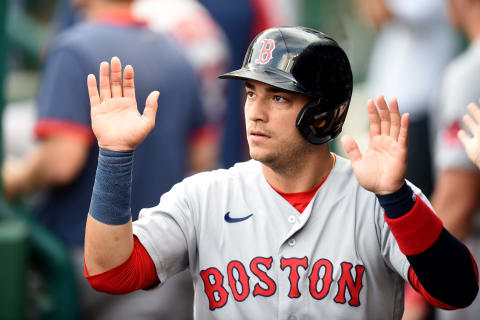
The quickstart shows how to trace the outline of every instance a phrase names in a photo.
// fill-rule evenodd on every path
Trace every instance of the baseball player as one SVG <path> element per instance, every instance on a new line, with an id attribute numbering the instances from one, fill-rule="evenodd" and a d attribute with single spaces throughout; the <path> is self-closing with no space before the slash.
<path id="1" fill-rule="evenodd" d="M 476 264 L 466 247 L 445 230 L 419 189 L 405 181 L 409 114 L 400 116 L 396 99 L 387 104 L 381 96 L 367 104 L 370 121 L 370 143 L 368 151 L 362 155 L 353 139 L 347 136 L 341 141 L 351 161 L 331 153 L 326 143 L 339 134 L 347 112 L 352 91 L 352 74 L 347 56 L 333 39 L 315 30 L 299 27 L 280 27 L 266 30 L 253 40 L 246 54 L 242 68 L 221 76 L 246 81 L 245 119 L 251 160 L 237 164 L 230 169 L 201 173 L 185 179 L 162 196 L 158 205 L 141 211 L 139 219 L 132 223 L 129 206 L 131 169 L 135 147 L 139 145 L 154 125 L 159 93 L 154 92 L 148 97 L 143 115 L 137 112 L 132 67 L 128 65 L 122 73 L 119 59 L 112 59 L 110 76 L 106 61 L 100 65 L 99 92 L 94 74 L 88 76 L 88 84 L 91 103 L 92 126 L 100 146 L 99 160 L 86 229 L 85 250 L 85 275 L 96 290 L 118 294 L 160 285 L 177 272 L 189 268 L 193 278 L 195 291 L 194 317 L 198 319 L 400 319 L 403 312 L 403 283 L 408 281 L 434 305 L 447 309 L 461 308 L 471 304 L 478 291 L 478 276 Z"/>

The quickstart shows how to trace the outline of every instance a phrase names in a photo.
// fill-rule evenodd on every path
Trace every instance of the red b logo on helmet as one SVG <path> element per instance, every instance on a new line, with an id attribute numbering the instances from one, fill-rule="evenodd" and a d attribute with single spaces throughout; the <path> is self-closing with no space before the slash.
<path id="1" fill-rule="evenodd" d="M 274 40 L 268 39 L 264 39 L 263 42 L 262 49 L 261 49 L 259 57 L 255 60 L 255 63 L 260 64 L 267 64 L 272 58 L 272 53 L 275 48 L 275 44 Z"/>

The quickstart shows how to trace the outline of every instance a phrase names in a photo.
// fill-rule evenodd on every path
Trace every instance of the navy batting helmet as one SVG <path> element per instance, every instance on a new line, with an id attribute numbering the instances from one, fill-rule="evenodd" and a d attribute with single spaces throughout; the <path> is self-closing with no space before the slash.
<path id="1" fill-rule="evenodd" d="M 348 109 L 352 93 L 353 81 L 352 73 L 349 61 L 345 53 L 334 39 L 318 31 L 302 27 L 278 27 L 264 30 L 251 42 L 244 59 L 242 68 L 219 76 L 225 78 L 259 81 L 288 91 L 305 95 L 311 98 L 298 115 L 296 125 L 302 136 L 312 144 L 323 144 L 336 137 L 341 131 Z"/>

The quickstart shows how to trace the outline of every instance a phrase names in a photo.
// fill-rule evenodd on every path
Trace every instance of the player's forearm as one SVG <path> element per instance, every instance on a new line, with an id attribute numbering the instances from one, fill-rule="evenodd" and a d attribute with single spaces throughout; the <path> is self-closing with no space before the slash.
<path id="1" fill-rule="evenodd" d="M 380 202 L 386 213 L 386 220 L 396 239 L 401 250 L 407 257 L 414 272 L 410 277 L 414 285 L 435 306 L 446 309 L 462 308 L 470 304 L 478 293 L 478 274 L 476 268 L 476 264 L 465 245 L 452 236 L 443 226 L 441 220 L 437 218 L 431 209 L 419 197 L 412 197 L 414 192 L 408 187 L 404 186 L 401 190 L 392 195 L 384 196 L 378 196 Z M 447 274 L 455 274 L 455 277 L 448 277 Z"/>
<path id="2" fill-rule="evenodd" d="M 110 151 L 100 149 L 97 171 L 86 228 L 85 245 L 85 262 L 89 274 L 94 275 L 108 270 L 119 265 L 129 258 L 133 248 L 133 241 L 130 206 L 133 157 L 133 152 L 124 152 Z"/>
<path id="3" fill-rule="evenodd" d="M 67 184 L 71 182 L 78 174 L 85 164 L 89 150 L 89 146 L 72 139 L 57 137 L 47 139 L 39 143 L 31 153 L 19 160 L 9 161 L 5 162 L 2 171 L 5 193 L 8 198 L 14 198 L 20 194 L 29 192 L 42 187 L 55 186 Z"/>
<path id="4" fill-rule="evenodd" d="M 464 240 L 471 228 L 473 219 L 479 204 L 479 199 L 478 195 L 480 191 L 480 173 L 468 170 L 443 170 L 440 174 L 434 191 L 432 197 L 432 204 L 437 214 L 444 224 L 447 230 L 459 239 Z"/>
<path id="5" fill-rule="evenodd" d="M 475 213 L 475 208 L 467 202 L 457 198 L 451 197 L 441 199 L 434 193 L 432 197 L 432 205 L 436 210 L 439 217 L 443 222 L 446 229 L 456 237 L 461 240 L 464 240 L 471 230 L 471 226 L 473 221 L 473 217 Z"/>
<path id="6" fill-rule="evenodd" d="M 123 225 L 108 225 L 96 220 L 89 215 L 87 219 L 85 238 L 85 253 L 84 251 L 85 264 L 89 275 L 93 276 L 104 272 L 114 268 L 120 265 L 128 259 L 133 249 L 133 238 L 131 221 Z"/>

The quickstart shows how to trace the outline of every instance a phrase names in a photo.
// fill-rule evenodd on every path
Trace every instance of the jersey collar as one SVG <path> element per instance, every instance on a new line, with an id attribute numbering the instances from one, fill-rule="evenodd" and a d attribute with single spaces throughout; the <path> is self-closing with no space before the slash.
<path id="1" fill-rule="evenodd" d="M 146 21 L 140 19 L 135 17 L 132 12 L 131 8 L 123 8 L 121 9 L 113 9 L 106 12 L 99 20 L 99 22 L 106 24 L 118 26 L 135 26 L 144 27 L 147 25 Z"/>

